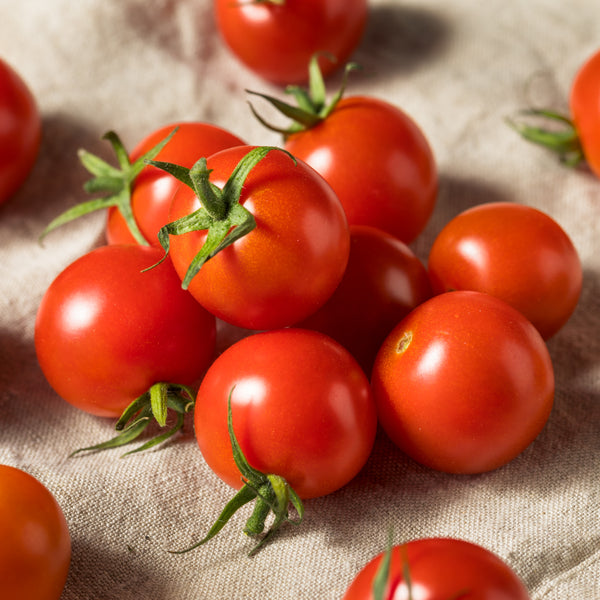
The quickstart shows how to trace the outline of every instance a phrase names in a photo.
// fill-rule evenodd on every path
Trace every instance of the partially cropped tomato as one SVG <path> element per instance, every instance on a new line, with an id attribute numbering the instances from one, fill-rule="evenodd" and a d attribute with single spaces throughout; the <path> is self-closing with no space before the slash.
<path id="1" fill-rule="evenodd" d="M 434 291 L 471 290 L 489 293 L 506 301 L 525 315 L 537 328 L 546 340 L 562 328 L 576 307 L 582 289 L 582 269 L 578 254 L 572 242 L 561 226 L 548 215 L 537 209 L 523 205 L 503 202 L 478 205 L 463 212 L 448 222 L 435 239 L 430 251 L 428 266 Z"/>
<path id="2" fill-rule="evenodd" d="M 237 58 L 259 76 L 278 84 L 299 83 L 307 80 L 306 66 L 313 53 L 325 52 L 334 56 L 338 61 L 324 60 L 321 65 L 326 75 L 345 62 L 360 42 L 366 22 L 368 6 L 367 0 L 261 0 L 249 2 L 232 2 L 228 0 L 215 0 L 214 4 L 218 28 L 225 42 Z"/>
<path id="3" fill-rule="evenodd" d="M 189 168 L 201 157 L 208 156 L 226 148 L 245 144 L 240 138 L 226 130 L 212 124 L 201 122 L 179 122 L 159 128 L 142 140 L 133 150 L 129 159 L 133 163 L 166 137 L 177 127 L 177 131 L 155 158 L 155 160 L 170 162 Z M 144 237 L 150 244 L 159 245 L 157 235 L 160 228 L 168 222 L 170 203 L 180 182 L 169 174 L 149 164 L 136 176 L 131 195 L 131 205 L 134 217 Z M 134 243 L 136 242 L 121 212 L 115 206 L 108 209 L 106 233 L 108 243 L 113 244 Z"/>
<path id="4" fill-rule="evenodd" d="M 438 186 L 437 171 L 433 154 L 427 139 L 413 119 L 400 109 L 380 99 L 356 96 L 342 99 L 328 116 L 316 125 L 288 136 L 284 148 L 317 170 L 333 188 L 344 208 L 350 225 L 368 225 L 387 231 L 405 243 L 413 241 L 424 228 L 434 209 Z"/>
<path id="5" fill-rule="evenodd" d="M 209 369 L 200 386 L 195 405 L 195 431 L 199 446 L 207 463 L 220 478 L 233 487 L 240 488 L 242 484 L 240 473 L 234 461 L 227 425 L 228 398 L 231 392 L 231 413 L 234 432 L 249 464 L 263 473 L 272 473 L 284 478 L 302 499 L 330 494 L 349 482 L 362 468 L 370 454 L 376 431 L 376 412 L 368 380 L 349 352 L 330 338 L 318 332 L 294 328 L 257 333 L 235 343 L 219 356 Z"/>
<path id="6" fill-rule="evenodd" d="M 2 597 L 8 600 L 59 600 L 67 579 L 71 557 L 71 541 L 67 522 L 61 509 L 51 492 L 37 479 L 22 469 L 0 464 L 0 586 Z"/>
<path id="7" fill-rule="evenodd" d="M 228 148 L 209 157 L 204 175 L 210 177 L 210 183 L 227 192 L 238 190 L 238 198 L 217 198 L 213 212 L 244 214 L 256 224 L 254 228 L 207 260 L 189 283 L 189 291 L 207 309 L 221 319 L 239 327 L 261 330 L 293 325 L 317 309 L 328 299 L 342 278 L 349 254 L 349 231 L 343 209 L 331 188 L 312 168 L 277 148 L 247 147 Z M 202 228 L 170 236 L 170 256 L 177 271 L 184 282 L 195 257 L 214 237 Z M 199 209 L 207 210 L 209 206 L 207 197 L 200 201 L 193 187 L 180 186 L 173 199 L 170 216 L 172 222 L 192 214 L 192 220 Z M 238 164 L 264 151 L 265 155 L 246 173 L 244 180 L 233 185 L 225 185 L 233 172 L 238 173 Z M 229 221 L 206 215 L 223 234 L 230 230 Z"/>
<path id="8" fill-rule="evenodd" d="M 349 350 L 369 375 L 376 354 L 385 338 L 397 323 L 413 309 L 431 296 L 431 288 L 427 272 L 423 264 L 408 246 L 390 234 L 374 228 L 363 226 L 350 226 L 351 243 L 349 260 L 341 283 L 325 305 L 302 322 L 299 326 L 320 331 L 334 338 Z"/>
<path id="9" fill-rule="evenodd" d="M 392 547 L 386 585 L 378 598 L 374 592 L 374 580 L 381 568 L 387 553 L 382 553 L 375 557 L 360 571 L 347 590 L 342 600 L 459 600 L 529 600 L 530 596 L 524 584 L 514 570 L 498 556 L 484 547 L 465 540 L 450 538 L 423 538 Z"/>
<path id="10" fill-rule="evenodd" d="M 398 324 L 386 339 L 377 356 L 373 370 L 372 384 L 381 424 L 393 442 L 408 455 L 425 466 L 451 473 L 478 473 L 492 470 L 506 464 L 529 446 L 542 430 L 550 415 L 554 392 L 554 372 L 548 349 L 538 331 L 522 314 L 502 300 L 481 292 L 455 291 L 438 295 L 420 305 Z"/>
<path id="11" fill-rule="evenodd" d="M 77 259 L 59 274 L 46 291 L 38 310 L 35 326 L 35 345 L 39 364 L 50 385 L 64 399 L 80 409 L 99 416 L 119 416 L 128 405 L 158 382 L 190 385 L 199 380 L 212 359 L 215 345 L 215 319 L 181 288 L 181 282 L 169 261 L 165 261 L 148 271 L 141 271 L 157 264 L 163 255 L 162 249 L 132 244 L 100 247 Z"/>
<path id="12" fill-rule="evenodd" d="M 26 84 L 17 72 L 8 64 L 0 58 L 0 203 L 4 202 L 14 195 L 24 182 L 33 167 L 38 154 L 41 138 L 41 119 L 35 98 Z"/>

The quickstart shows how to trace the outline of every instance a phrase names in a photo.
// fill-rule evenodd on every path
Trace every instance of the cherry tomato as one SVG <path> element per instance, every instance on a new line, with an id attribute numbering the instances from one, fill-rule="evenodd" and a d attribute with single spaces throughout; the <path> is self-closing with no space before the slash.
<path id="1" fill-rule="evenodd" d="M 517 204 L 499 202 L 479 205 L 465 211 L 447 223 L 434 241 L 430 251 L 428 266 L 434 291 L 469 290 L 485 292 L 503 299 L 525 315 L 537 328 L 546 340 L 562 328 L 576 307 L 582 289 L 582 268 L 576 249 L 560 225 L 545 213 L 531 207 Z"/>
<path id="2" fill-rule="evenodd" d="M 497 555 L 481 546 L 464 540 L 449 538 L 423 538 L 392 547 L 388 580 L 383 599 L 388 600 L 448 600 L 452 599 L 471 600 L 529 600 L 530 596 L 518 575 Z M 342 600 L 374 600 L 373 581 L 382 565 L 385 553 L 381 553 L 370 561 L 358 574 L 347 590 Z M 410 583 L 405 577 L 407 567 L 410 575 Z"/>
<path id="3" fill-rule="evenodd" d="M 288 136 L 284 146 L 287 150 L 316 169 L 333 188 L 344 208 L 349 224 L 368 225 L 387 231 L 405 243 L 413 241 L 424 228 L 434 209 L 438 186 L 437 170 L 432 151 L 426 138 L 415 122 L 400 109 L 382 100 L 358 96 L 341 99 L 330 114 L 317 125 Z"/>
<path id="4" fill-rule="evenodd" d="M 367 12 L 367 0 L 260 0 L 256 2 L 232 2 L 228 0 L 215 0 L 214 6 L 218 28 L 225 42 L 236 57 L 251 70 L 260 76 L 275 83 L 282 84 L 303 82 L 307 79 L 306 66 L 314 53 L 323 52 L 333 55 L 338 61 L 324 60 L 320 63 L 326 75 L 344 63 L 360 42 L 366 24 Z"/>
<path id="5" fill-rule="evenodd" d="M 580 69 L 575 78 L 570 92 L 570 110 L 576 132 L 586 161 L 592 171 L 600 178 L 600 137 L 598 133 L 600 126 L 600 104 L 597 100 L 600 96 L 600 50 L 587 60 Z"/>
<path id="6" fill-rule="evenodd" d="M 4 202 L 14 195 L 24 182 L 33 167 L 38 154 L 41 138 L 41 119 L 35 99 L 27 85 L 16 71 L 8 64 L 0 58 L 0 203 Z"/>
<path id="7" fill-rule="evenodd" d="M 552 408 L 554 391 L 553 367 L 546 345 L 537 330 L 522 314 L 502 300 L 481 292 L 455 291 L 436 296 L 420 305 L 398 324 L 386 339 L 377 356 L 373 370 L 372 384 L 381 424 L 393 442 L 408 455 L 425 466 L 451 473 L 478 473 L 495 469 L 509 462 L 530 445 L 544 427 Z"/>
<path id="8" fill-rule="evenodd" d="M 67 579 L 71 557 L 71 541 L 67 522 L 59 505 L 49 490 L 33 476 L 15 467 L 0 464 L 0 560 L 0 579 L 3 597 L 7 599 L 30 600 L 59 600 Z"/>
<path id="9" fill-rule="evenodd" d="M 202 156 L 208 156 L 223 149 L 244 144 L 242 140 L 226 130 L 211 124 L 200 122 L 181 122 L 165 126 L 155 131 L 141 141 L 129 155 L 132 163 L 164 139 L 177 127 L 177 131 L 155 158 L 160 161 L 173 162 L 189 168 Z M 131 195 L 131 203 L 134 216 L 140 230 L 144 237 L 150 244 L 159 246 L 157 235 L 160 228 L 168 222 L 170 204 L 179 182 L 169 174 L 151 165 L 147 165 L 135 179 Z M 106 232 L 108 244 L 123 244 L 136 242 L 121 213 L 115 206 L 108 209 Z"/>
<path id="10" fill-rule="evenodd" d="M 368 380 L 349 352 L 332 339 L 318 332 L 294 328 L 253 334 L 235 343 L 221 354 L 210 367 L 200 386 L 195 405 L 195 431 L 199 447 L 207 463 L 218 476 L 234 488 L 240 488 L 242 484 L 239 470 L 235 464 L 227 426 L 227 403 L 231 391 L 231 413 L 234 432 L 249 464 L 263 473 L 270 473 L 284 477 L 302 499 L 329 494 L 346 484 L 360 471 L 370 454 L 376 431 L 376 413 Z"/>
<path id="11" fill-rule="evenodd" d="M 112 245 L 98 248 L 79 258 L 58 275 L 46 292 L 38 310 L 35 327 L 35 345 L 39 364 L 50 385 L 65 400 L 80 409 L 99 416 L 119 416 L 128 405 L 159 381 L 191 386 L 201 377 L 213 357 L 216 327 L 214 317 L 202 308 L 181 286 L 180 280 L 169 261 L 164 261 L 149 271 L 141 271 L 158 263 L 163 254 L 160 248 L 137 245 Z"/>
<path id="12" fill-rule="evenodd" d="M 348 349 L 362 366 L 366 373 L 370 374 L 375 356 L 385 338 L 397 323 L 413 309 L 432 295 L 427 271 L 419 259 L 408 246 L 390 234 L 374 228 L 363 226 L 350 226 L 351 243 L 349 260 L 343 279 L 331 297 L 318 311 L 301 322 L 299 326 L 320 331 L 334 338 Z"/>
<path id="13" fill-rule="evenodd" d="M 344 212 L 335 194 L 319 174 L 301 161 L 294 162 L 286 153 L 276 149 L 267 154 L 249 173 L 242 188 L 239 204 L 251 212 L 256 222 L 256 227 L 205 263 L 189 285 L 189 291 L 207 309 L 221 319 L 239 327 L 251 329 L 272 329 L 292 325 L 316 310 L 327 300 L 342 279 L 349 255 L 349 232 Z M 176 270 L 183 280 L 190 265 L 207 238 L 206 229 L 170 236 L 170 255 Z M 222 188 L 242 158 L 252 151 L 252 147 L 238 147 L 224 150 L 209 157 L 207 163 L 212 183 Z M 200 200 L 189 186 L 180 186 L 173 199 L 170 217 L 172 221 L 193 213 L 200 208 Z"/>

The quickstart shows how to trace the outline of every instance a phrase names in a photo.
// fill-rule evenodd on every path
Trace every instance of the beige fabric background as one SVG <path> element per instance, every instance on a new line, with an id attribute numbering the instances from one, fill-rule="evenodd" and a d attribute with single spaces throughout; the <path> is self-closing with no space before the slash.
<path id="1" fill-rule="evenodd" d="M 578 67 L 600 43 L 600 16 L 597 0 L 485 0 L 373 0 L 367 32 L 355 56 L 365 69 L 354 75 L 348 93 L 369 93 L 399 105 L 415 118 L 431 141 L 440 169 L 439 203 L 427 229 L 413 247 L 424 260 L 434 236 L 450 217 L 479 201 L 510 200 L 541 208 L 558 220 L 576 243 L 586 274 L 581 302 L 567 326 L 549 344 L 557 379 L 555 409 L 542 435 L 522 456 L 494 473 L 465 477 L 435 473 L 413 464 L 381 437 L 366 468 L 350 485 L 331 496 L 307 502 L 305 522 L 301 528 L 285 527 L 277 541 L 253 558 L 247 559 L 248 541 L 240 533 L 245 514 L 239 516 L 210 544 L 182 557 L 164 552 L 196 541 L 214 520 L 231 491 L 205 467 L 188 423 L 186 433 L 162 449 L 122 460 L 118 451 L 67 459 L 71 450 L 111 436 L 113 423 L 78 412 L 52 393 L 37 365 L 33 343 L 34 319 L 39 301 L 52 279 L 76 257 L 103 242 L 104 216 L 93 215 L 50 236 L 42 249 L 35 240 L 51 217 L 84 198 L 81 188 L 86 176 L 75 155 L 80 146 L 109 158 L 108 144 L 100 139 L 105 130 L 116 129 L 130 148 L 155 128 L 179 119 L 203 119 L 225 127 L 254 144 L 280 142 L 253 120 L 246 104 L 245 88 L 279 93 L 240 66 L 214 34 L 210 0 L 0 0 L 0 54 L 22 74 L 38 98 L 44 124 L 44 138 L 37 166 L 21 192 L 0 210 L 0 462 L 26 469 L 49 487 L 66 513 L 72 535 L 73 559 L 63 600 L 338 599 L 363 564 L 384 547 L 388 528 L 393 525 L 396 541 L 435 535 L 457 536 L 487 546 L 506 560 L 521 575 L 535 600 L 600 599 L 600 314 L 600 181 L 587 173 L 562 169 L 549 154 L 522 141 L 503 122 L 504 117 L 531 103 L 565 109 L 569 86 Z"/>

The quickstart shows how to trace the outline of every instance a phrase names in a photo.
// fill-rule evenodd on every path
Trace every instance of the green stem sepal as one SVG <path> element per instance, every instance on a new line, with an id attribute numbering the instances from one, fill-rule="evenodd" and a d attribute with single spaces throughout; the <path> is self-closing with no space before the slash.
<path id="1" fill-rule="evenodd" d="M 507 124 L 528 141 L 544 147 L 558 155 L 561 162 L 570 167 L 576 167 L 585 160 L 583 151 L 578 133 L 572 120 L 568 117 L 551 110 L 543 109 L 527 109 L 518 114 L 536 119 L 542 119 L 560 126 L 557 130 L 539 126 L 513 119 L 507 119 Z"/>
<path id="2" fill-rule="evenodd" d="M 231 411 L 231 392 L 228 399 L 228 429 L 234 460 L 242 476 L 243 486 L 226 505 L 216 521 L 203 539 L 186 549 L 170 552 L 176 554 L 180 554 L 188 552 L 206 543 L 218 534 L 234 514 L 242 507 L 250 502 L 255 501 L 253 512 L 247 520 L 243 532 L 249 536 L 254 537 L 262 536 L 249 552 L 249 556 L 253 554 L 268 542 L 284 522 L 299 524 L 303 521 L 304 509 L 302 500 L 283 477 L 273 474 L 265 474 L 251 466 L 242 451 L 234 432 Z M 267 519 L 272 512 L 274 517 L 267 532 L 263 535 Z M 292 519 L 289 515 L 290 504 L 294 508 L 298 518 Z"/>
<path id="3" fill-rule="evenodd" d="M 195 402 L 195 395 L 193 390 L 185 385 L 160 382 L 155 384 L 146 392 L 134 400 L 124 411 L 114 427 L 119 433 L 114 437 L 106 441 L 87 447 L 75 450 L 70 456 L 87 451 L 98 451 L 120 447 L 133 441 L 141 435 L 153 420 L 160 426 L 162 432 L 153 437 L 141 446 L 122 455 L 123 456 L 147 450 L 169 439 L 183 427 L 186 414 L 192 410 Z M 167 431 L 162 431 L 167 425 L 168 411 L 173 411 L 176 415 L 175 423 Z"/>
<path id="4" fill-rule="evenodd" d="M 111 165 L 102 159 L 83 149 L 79 150 L 78 155 L 82 164 L 93 177 L 84 184 L 84 190 L 89 194 L 99 193 L 104 195 L 98 198 L 77 204 L 53 219 L 40 235 L 39 242 L 43 240 L 47 234 L 60 226 L 92 212 L 111 207 L 115 207 L 119 210 L 136 242 L 142 245 L 149 245 L 139 228 L 133 214 L 131 200 L 133 185 L 137 177 L 150 160 L 154 159 L 176 132 L 176 127 L 171 133 L 131 164 L 129 156 L 119 136 L 113 131 L 107 132 L 102 138 L 109 141 L 112 146 L 118 162 L 118 168 Z"/>
<path id="5" fill-rule="evenodd" d="M 181 286 L 186 289 L 205 263 L 221 251 L 249 233 L 257 226 L 253 214 L 240 204 L 240 198 L 243 186 L 250 172 L 271 151 L 278 150 L 288 154 L 292 160 L 296 161 L 288 152 L 278 147 L 262 146 L 252 148 L 238 163 L 222 189 L 211 183 L 209 177 L 212 170 L 208 169 L 206 158 L 200 158 L 190 169 L 171 163 L 150 160 L 149 163 L 167 172 L 192 189 L 200 201 L 201 206 L 198 210 L 165 225 L 159 230 L 158 239 L 165 253 L 160 262 L 166 258 L 170 250 L 170 236 L 184 234 L 196 231 L 207 231 L 207 238 L 189 265 Z"/>
<path id="6" fill-rule="evenodd" d="M 285 93 L 290 94 L 296 100 L 296 105 L 285 102 L 269 95 L 249 90 L 245 90 L 247 93 L 260 97 L 268 102 L 283 115 L 292 121 L 288 127 L 280 127 L 267 122 L 256 110 L 253 105 L 249 102 L 250 109 L 257 120 L 269 130 L 282 134 L 284 139 L 295 133 L 313 128 L 327 118 L 336 107 L 343 96 L 347 85 L 348 75 L 351 71 L 359 68 L 358 63 L 348 63 L 345 68 L 342 84 L 328 103 L 326 96 L 326 88 L 323 76 L 319 66 L 318 60 L 320 56 L 324 55 L 332 60 L 336 60 L 334 56 L 327 53 L 318 52 L 312 56 L 308 66 L 309 78 L 308 89 L 295 85 L 285 87 Z"/>

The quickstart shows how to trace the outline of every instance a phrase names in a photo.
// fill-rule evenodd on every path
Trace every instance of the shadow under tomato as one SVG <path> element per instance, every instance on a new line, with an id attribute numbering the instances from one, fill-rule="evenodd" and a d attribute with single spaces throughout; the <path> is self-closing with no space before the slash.
<path id="1" fill-rule="evenodd" d="M 360 64 L 363 70 L 353 74 L 352 78 L 367 77 L 387 77 L 391 72 L 408 74 L 442 53 L 447 46 L 451 35 L 451 26 L 441 15 L 426 9 L 406 6 L 396 2 L 371 6 L 365 31 L 361 42 L 350 60 Z"/>

